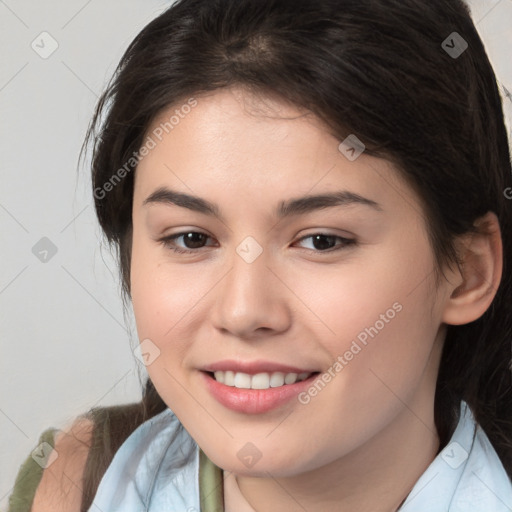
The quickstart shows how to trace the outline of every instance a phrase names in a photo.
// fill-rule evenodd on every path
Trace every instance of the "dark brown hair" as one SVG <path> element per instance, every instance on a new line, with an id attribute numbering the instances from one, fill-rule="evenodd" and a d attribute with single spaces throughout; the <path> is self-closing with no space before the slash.
<path id="1" fill-rule="evenodd" d="M 467 325 L 448 327 L 435 395 L 435 420 L 442 446 L 448 442 L 458 421 L 460 400 L 466 401 L 493 444 L 509 474 L 512 474 L 512 391 L 511 372 L 512 308 L 512 205 L 503 192 L 512 185 L 511 163 L 500 93 L 496 78 L 465 2 L 456 0 L 180 0 L 146 26 L 129 46 L 96 109 L 84 146 L 92 145 L 92 177 L 97 217 L 108 241 L 118 252 L 124 301 L 129 300 L 132 221 L 131 212 L 136 164 L 131 158 L 140 148 L 150 124 L 162 110 L 220 88 L 239 85 L 259 94 L 273 94 L 314 113 L 341 140 L 352 133 L 364 142 L 368 154 L 391 160 L 421 197 L 433 251 L 439 268 L 457 262 L 453 241 L 456 236 L 473 230 L 475 221 L 489 211 L 495 212 L 501 225 L 504 255 L 504 275 L 492 305 L 481 318 Z M 137 426 L 167 407 L 148 379 L 141 403 L 91 411 L 90 415 L 96 423 L 93 446 L 87 462 L 82 510 L 87 511 L 101 478 L 118 447 Z M 443 43 L 457 32 L 469 47 L 457 57 Z"/>

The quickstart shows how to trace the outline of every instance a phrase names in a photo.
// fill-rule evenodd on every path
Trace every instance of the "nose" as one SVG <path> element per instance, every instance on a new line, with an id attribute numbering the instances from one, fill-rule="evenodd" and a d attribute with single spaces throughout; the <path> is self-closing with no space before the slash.
<path id="1" fill-rule="evenodd" d="M 291 317 L 291 311 L 289 305 L 290 293 L 271 267 L 267 254 L 264 250 L 254 261 L 250 262 L 235 252 L 230 262 L 230 269 L 216 288 L 216 293 L 212 313 L 212 318 L 216 328 L 240 338 L 251 339 L 262 337 L 284 332 L 290 327 Z"/>

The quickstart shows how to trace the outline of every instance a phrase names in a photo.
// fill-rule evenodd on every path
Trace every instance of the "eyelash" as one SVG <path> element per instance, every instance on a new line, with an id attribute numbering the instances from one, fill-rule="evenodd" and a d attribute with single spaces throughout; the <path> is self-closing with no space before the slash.
<path id="1" fill-rule="evenodd" d="M 173 242 L 177 239 L 191 233 L 203 235 L 209 238 L 212 238 L 205 233 L 197 231 L 186 231 L 184 232 L 178 233 L 158 240 L 164 247 L 171 250 L 176 253 L 185 254 L 190 254 L 198 252 L 205 247 L 202 247 L 195 249 L 185 249 L 177 247 Z M 334 238 L 342 241 L 342 244 L 326 250 L 319 250 L 307 249 L 317 253 L 329 253 L 338 251 L 344 249 L 349 246 L 356 244 L 356 240 L 342 237 L 338 235 L 329 234 L 318 232 L 303 237 L 298 240 L 298 243 L 306 239 L 315 237 L 316 236 L 321 236 Z"/>

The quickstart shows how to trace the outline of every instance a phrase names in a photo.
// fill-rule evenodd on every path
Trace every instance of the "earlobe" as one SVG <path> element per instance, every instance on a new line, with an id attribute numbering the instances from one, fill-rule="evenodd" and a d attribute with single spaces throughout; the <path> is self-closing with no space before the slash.
<path id="1" fill-rule="evenodd" d="M 461 325 L 469 323 L 481 317 L 489 307 L 495 296 L 501 280 L 503 261 L 502 242 L 499 222 L 494 212 L 489 212 L 475 223 L 478 232 L 465 235 L 459 239 L 460 248 L 461 272 L 457 274 L 458 278 L 457 282 L 453 283 L 446 302 L 442 320 L 445 324 L 456 325 Z"/>

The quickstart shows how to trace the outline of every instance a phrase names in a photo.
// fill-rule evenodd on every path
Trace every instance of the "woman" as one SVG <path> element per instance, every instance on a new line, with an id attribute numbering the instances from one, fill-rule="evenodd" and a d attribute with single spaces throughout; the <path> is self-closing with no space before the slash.
<path id="1" fill-rule="evenodd" d="M 512 509 L 511 272 L 512 237 L 511 164 L 500 96 L 495 77 L 466 5 L 461 0 L 441 1 L 239 0 L 180 0 L 152 22 L 131 43 L 97 108 L 87 139 L 93 142 L 93 191 L 98 218 L 108 240 L 117 248 L 125 298 L 133 303 L 142 360 L 150 374 L 142 403 L 90 411 L 73 431 L 86 450 L 75 464 L 74 494 L 59 493 L 43 474 L 32 509 L 74 510 L 387 511 L 503 511 Z M 61 466 L 75 446 L 68 439 L 53 464 L 54 483 L 67 476 Z"/>

